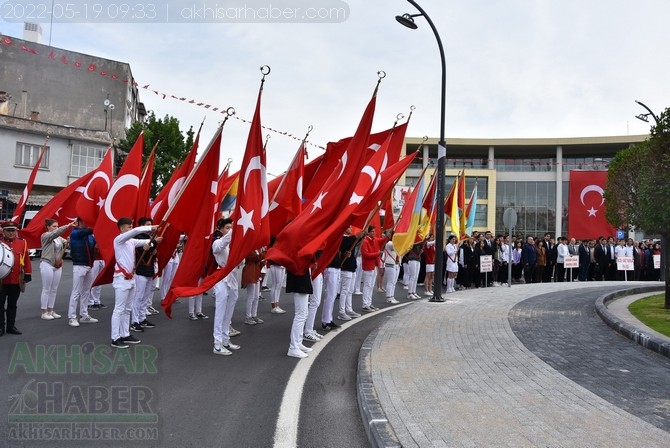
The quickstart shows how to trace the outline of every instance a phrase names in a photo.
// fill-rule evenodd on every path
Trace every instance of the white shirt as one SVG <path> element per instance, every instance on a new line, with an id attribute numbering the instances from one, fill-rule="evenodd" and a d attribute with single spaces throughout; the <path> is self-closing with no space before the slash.
<path id="1" fill-rule="evenodd" d="M 229 255 L 231 238 L 232 238 L 232 230 L 212 243 L 212 252 L 219 267 L 225 267 L 227 263 Z M 239 288 L 239 283 L 237 273 L 238 267 L 232 270 L 222 281 L 226 283 L 231 288 Z"/>
<path id="2" fill-rule="evenodd" d="M 385 250 L 382 254 L 382 259 L 385 265 L 391 265 L 396 266 L 397 264 L 396 259 L 398 258 L 393 245 L 392 241 L 388 241 L 385 246 Z"/>
<path id="3" fill-rule="evenodd" d="M 625 246 L 617 245 L 614 250 L 615 255 L 615 259 L 617 260 L 621 257 L 623 257 L 627 256 L 626 251 L 627 253 L 626 248 Z"/>
<path id="4" fill-rule="evenodd" d="M 135 281 L 132 279 L 125 279 L 123 272 L 116 272 L 121 268 L 129 273 L 134 273 L 135 265 L 135 248 L 144 246 L 149 241 L 146 239 L 135 239 L 133 237 L 143 233 L 148 233 L 152 231 L 152 226 L 139 226 L 120 234 L 113 241 L 116 264 L 114 278 L 119 278 L 129 281 Z"/>
<path id="5" fill-rule="evenodd" d="M 569 255 L 568 247 L 564 244 L 562 243 L 557 246 L 557 263 L 564 263 L 565 259 L 565 257 Z"/>
<path id="6" fill-rule="evenodd" d="M 502 258 L 504 262 L 509 262 L 510 260 L 509 245 L 505 243 L 502 243 L 501 246 L 501 250 Z"/>

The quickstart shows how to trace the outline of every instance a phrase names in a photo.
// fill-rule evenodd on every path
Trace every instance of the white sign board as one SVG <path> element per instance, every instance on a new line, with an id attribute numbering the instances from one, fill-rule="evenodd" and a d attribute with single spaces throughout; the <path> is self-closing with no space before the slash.
<path id="1" fill-rule="evenodd" d="M 564 268 L 568 269 L 569 268 L 579 268 L 579 256 L 577 255 L 569 255 L 565 257 L 564 262 Z"/>
<path id="2" fill-rule="evenodd" d="M 480 272 L 484 273 L 487 272 L 492 272 L 493 268 L 493 260 L 491 255 L 482 255 L 484 256 L 480 256 Z"/>
<path id="3" fill-rule="evenodd" d="M 626 271 L 633 271 L 634 269 L 634 258 L 632 257 L 618 257 L 617 260 L 617 269 L 621 271 L 621 270 Z"/>
<path id="4" fill-rule="evenodd" d="M 660 269 L 661 267 L 661 256 L 657 254 L 655 255 L 653 255 L 653 261 L 654 269 Z"/>

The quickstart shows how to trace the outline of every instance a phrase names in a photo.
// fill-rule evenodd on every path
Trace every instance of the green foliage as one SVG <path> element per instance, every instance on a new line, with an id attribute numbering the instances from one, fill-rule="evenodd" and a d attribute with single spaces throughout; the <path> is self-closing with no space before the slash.
<path id="1" fill-rule="evenodd" d="M 126 153 L 128 153 L 137 139 L 141 131 L 144 130 L 144 138 L 143 161 L 146 162 L 156 142 L 160 139 L 156 152 L 154 166 L 151 194 L 154 198 L 158 191 L 166 184 L 177 165 L 181 163 L 193 145 L 194 137 L 193 127 L 190 127 L 185 136 L 181 132 L 178 119 L 167 115 L 162 119 L 157 119 L 154 113 L 150 112 L 144 122 L 136 122 L 128 129 L 126 139 L 119 142 L 118 148 Z"/>
<path id="2" fill-rule="evenodd" d="M 629 310 L 636 318 L 649 327 L 665 335 L 670 337 L 670 310 L 664 308 L 664 294 L 660 294 L 641 299 L 634 302 L 629 305 Z"/>
<path id="3" fill-rule="evenodd" d="M 626 149 L 618 152 L 610 164 L 608 170 L 608 178 L 604 196 L 606 200 L 606 216 L 608 221 L 618 228 L 626 228 L 632 225 L 639 227 L 642 219 L 639 205 L 640 201 L 638 181 L 645 173 L 646 160 L 649 152 L 649 141 L 636 145 L 632 145 Z"/>

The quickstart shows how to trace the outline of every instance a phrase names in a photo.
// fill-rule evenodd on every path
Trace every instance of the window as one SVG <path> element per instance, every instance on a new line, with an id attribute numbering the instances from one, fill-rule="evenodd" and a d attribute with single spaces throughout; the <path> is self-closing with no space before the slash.
<path id="1" fill-rule="evenodd" d="M 555 232 L 556 204 L 556 182 L 515 182 L 501 181 L 497 183 L 496 212 L 496 232 L 501 233 L 509 229 L 504 229 L 504 224 L 502 219 L 504 212 L 507 208 L 514 208 L 517 213 L 517 223 L 514 230 L 515 234 L 532 235 L 542 235 L 546 232 Z"/>
<path id="2" fill-rule="evenodd" d="M 106 148 L 86 146 L 87 145 L 74 145 L 72 150 L 71 169 L 71 176 L 76 177 L 81 177 L 99 166 L 106 152 Z"/>
<path id="3" fill-rule="evenodd" d="M 42 146 L 25 143 L 17 142 L 15 165 L 17 166 L 33 168 L 37 161 L 42 147 Z M 49 162 L 50 148 L 47 146 L 40 165 L 40 169 L 49 169 Z"/>

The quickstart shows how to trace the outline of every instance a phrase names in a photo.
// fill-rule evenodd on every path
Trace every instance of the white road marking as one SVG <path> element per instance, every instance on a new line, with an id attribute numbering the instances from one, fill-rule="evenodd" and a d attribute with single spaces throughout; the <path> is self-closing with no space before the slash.
<path id="1" fill-rule="evenodd" d="M 370 313 L 342 324 L 339 330 L 326 333 L 320 342 L 314 343 L 311 347 L 313 351 L 308 353 L 309 357 L 300 360 L 296 366 L 287 383 L 282 399 L 274 435 L 274 448 L 293 448 L 297 447 L 298 428 L 301 400 L 305 382 L 308 374 L 317 356 L 327 344 L 339 334 L 356 323 L 384 312 L 408 305 L 416 302 L 408 302 L 386 308 L 374 313 Z"/>

